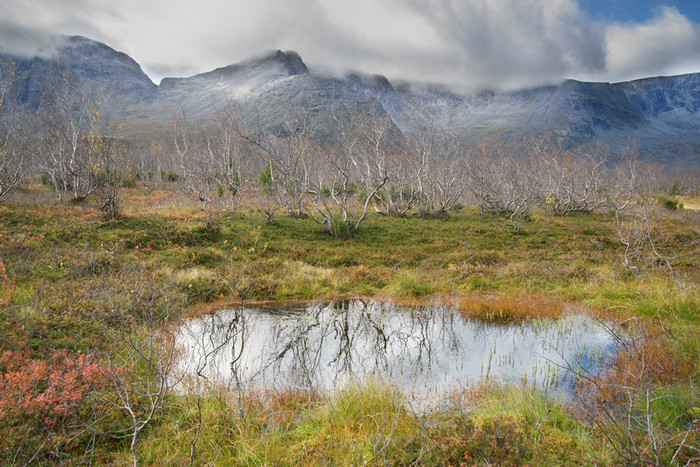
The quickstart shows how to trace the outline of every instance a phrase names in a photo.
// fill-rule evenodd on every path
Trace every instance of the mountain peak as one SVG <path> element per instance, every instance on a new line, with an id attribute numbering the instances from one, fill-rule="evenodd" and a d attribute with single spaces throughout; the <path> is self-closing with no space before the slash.
<path id="1" fill-rule="evenodd" d="M 298 53 L 290 50 L 284 51 L 280 50 L 276 50 L 263 55 L 236 63 L 224 68 L 232 71 L 236 71 L 243 69 L 259 66 L 281 66 L 290 76 L 304 74 L 308 74 L 309 70 Z"/>
<path id="2" fill-rule="evenodd" d="M 81 35 L 70 35 L 68 36 L 61 36 L 65 42 L 72 44 L 89 44 L 99 46 L 110 47 L 105 44 L 101 42 L 97 41 Z"/>
<path id="3" fill-rule="evenodd" d="M 299 54 L 295 51 L 288 50 L 285 52 L 278 50 L 275 55 L 279 60 L 286 62 L 290 70 L 295 74 L 305 74 L 309 73 L 309 71 Z"/>
<path id="4" fill-rule="evenodd" d="M 176 78 L 166 77 L 161 81 L 160 86 L 166 88 L 193 80 L 207 80 L 211 79 L 220 80 L 243 79 L 247 77 L 258 75 L 262 73 L 271 77 L 283 77 L 307 74 L 310 72 L 297 52 L 276 50 L 260 56 L 252 58 L 189 77 L 181 78 Z"/>
<path id="5" fill-rule="evenodd" d="M 354 71 L 346 75 L 346 78 L 352 83 L 356 85 L 370 87 L 380 91 L 389 92 L 394 90 L 392 85 L 384 75 L 378 74 L 372 75 Z"/>
<path id="6" fill-rule="evenodd" d="M 155 94 L 157 87 L 142 70 L 139 64 L 125 53 L 116 50 L 101 42 L 75 35 L 76 36 L 53 36 L 49 44 L 43 47 L 32 57 L 18 59 L 20 76 L 17 93 L 17 101 L 32 108 L 37 108 L 45 97 L 46 78 L 58 73 L 64 73 L 75 90 L 90 98 L 104 102 L 107 109 L 121 109 L 136 102 L 140 103 L 150 100 Z"/>

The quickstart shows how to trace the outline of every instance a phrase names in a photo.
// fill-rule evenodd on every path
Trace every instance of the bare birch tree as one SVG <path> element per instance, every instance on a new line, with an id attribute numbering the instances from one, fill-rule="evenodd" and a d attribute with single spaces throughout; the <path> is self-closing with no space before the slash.
<path id="1" fill-rule="evenodd" d="M 240 110 L 235 101 L 227 102 L 218 112 L 213 126 L 207 131 L 206 142 L 207 154 L 210 162 L 204 165 L 211 170 L 211 174 L 204 173 L 199 175 L 206 177 L 211 176 L 216 184 L 217 196 L 222 199 L 231 213 L 235 211 L 241 198 L 244 177 L 243 168 L 246 161 L 250 159 L 249 143 L 239 135 L 238 114 Z"/>
<path id="2" fill-rule="evenodd" d="M 632 148 L 626 150 L 619 165 L 615 170 L 614 191 L 611 198 L 615 212 L 615 225 L 619 239 L 624 248 L 623 257 L 623 263 L 628 270 L 639 276 L 644 269 L 657 264 L 667 268 L 680 289 L 687 293 L 685 284 L 674 266 L 674 261 L 680 257 L 680 253 L 667 251 L 664 245 L 667 239 L 660 233 L 659 224 L 659 214 L 655 213 L 654 198 L 654 191 L 649 185 L 649 179 L 648 172 L 653 169 L 644 166 L 636 150 Z M 696 250 L 687 254 L 697 254 Z"/>
<path id="3" fill-rule="evenodd" d="M 202 122 L 197 123 L 189 121 L 185 115 L 181 114 L 174 119 L 173 126 L 174 131 L 173 140 L 178 168 L 177 173 L 180 178 L 179 182 L 184 188 L 186 194 L 196 202 L 201 203 L 201 207 L 206 213 L 205 228 L 215 228 L 217 223 L 217 217 L 219 210 L 218 202 L 223 194 L 223 187 L 218 191 L 219 184 L 214 175 L 215 168 L 206 132 L 202 127 Z"/>
<path id="4" fill-rule="evenodd" d="M 420 156 L 420 164 L 416 172 L 419 186 L 419 193 L 418 204 L 420 217 L 426 217 L 442 216 L 453 209 L 462 197 L 467 189 L 468 181 L 465 164 L 466 156 L 466 149 L 460 134 L 443 131 L 433 132 L 429 137 L 429 147 L 422 146 Z"/>
<path id="5" fill-rule="evenodd" d="M 300 115 L 291 115 L 287 123 L 287 135 L 283 137 L 269 135 L 259 147 L 264 149 L 261 154 L 264 160 L 264 167 L 260 179 L 265 195 L 269 197 L 270 202 L 284 208 L 290 217 L 298 218 L 304 215 L 312 158 L 316 150 L 312 140 L 312 130 L 306 111 Z"/>
<path id="6" fill-rule="evenodd" d="M 379 115 L 375 109 L 361 109 L 354 106 L 345 106 L 336 110 L 333 116 L 334 130 L 337 137 L 315 152 L 316 162 L 310 166 L 307 192 L 310 196 L 313 208 L 307 210 L 312 218 L 332 235 L 338 237 L 345 237 L 354 234 L 365 219 L 372 200 L 388 181 L 388 152 L 384 144 L 392 121 L 385 115 Z"/>
<path id="7" fill-rule="evenodd" d="M 601 148 L 581 154 L 575 154 L 567 151 L 562 153 L 555 149 L 548 149 L 541 143 L 531 143 L 534 148 L 535 155 L 539 156 L 540 169 L 543 179 L 543 193 L 545 205 L 549 207 L 554 215 L 561 216 L 576 212 L 592 212 L 606 205 L 608 200 L 608 191 L 605 185 L 605 176 L 607 156 Z"/>
<path id="8" fill-rule="evenodd" d="M 68 68 L 55 65 L 53 71 L 45 78 L 44 85 L 48 98 L 41 106 L 39 113 L 44 124 L 43 141 L 43 155 L 41 159 L 40 167 L 56 194 L 59 200 L 64 201 L 68 195 L 75 201 L 79 201 L 91 194 L 95 187 L 95 180 L 91 171 L 90 153 L 86 147 L 85 141 L 89 120 L 88 99 L 83 95 L 80 81 Z"/>
<path id="9" fill-rule="evenodd" d="M 523 218 L 536 203 L 540 192 L 540 179 L 533 167 L 532 161 L 528 160 L 524 154 L 514 154 L 506 149 L 504 144 L 491 141 L 484 141 L 470 154 L 469 163 L 469 188 L 483 210 L 499 215 L 505 215 L 509 216 L 511 224 L 517 231 Z"/>
<path id="10" fill-rule="evenodd" d="M 17 78 L 17 63 L 1 55 L 3 47 L 0 47 L 0 202 L 9 198 L 17 188 L 22 180 L 24 169 L 28 139 L 25 132 L 20 131 L 19 124 L 15 118 L 15 103 L 13 91 Z"/>

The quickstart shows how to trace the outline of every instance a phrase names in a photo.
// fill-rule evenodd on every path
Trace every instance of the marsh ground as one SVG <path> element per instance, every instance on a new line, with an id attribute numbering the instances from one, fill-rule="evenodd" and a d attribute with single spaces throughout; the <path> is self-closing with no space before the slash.
<path id="1" fill-rule="evenodd" d="M 554 217 L 543 211 L 532 212 L 516 232 L 505 218 L 490 215 L 468 206 L 439 219 L 371 215 L 352 239 L 336 239 L 323 232 L 311 219 L 275 215 L 270 225 L 249 200 L 236 214 L 219 213 L 209 224 L 205 213 L 166 187 L 146 193 L 135 188 L 124 193 L 124 216 L 106 222 L 90 204 L 55 204 L 40 185 L 29 185 L 13 200 L 0 205 L 0 259 L 4 268 L 0 283 L 0 335 L 4 438 L 12 440 L 2 451 L 4 461 L 29 462 L 94 460 L 119 463 L 131 463 L 130 417 L 113 402 L 115 372 L 98 384 L 80 372 L 71 357 L 88 354 L 95 364 L 119 366 L 121 373 L 146 374 L 154 369 L 128 357 L 132 336 L 141 336 L 154 324 L 244 301 L 323 300 L 361 296 L 412 303 L 438 299 L 455 303 L 466 313 L 489 320 L 527 319 L 532 316 L 554 317 L 573 306 L 606 319 L 627 323 L 639 345 L 620 355 L 620 371 L 603 386 L 608 390 L 585 410 L 559 406 L 527 388 L 485 384 L 452 395 L 447 410 L 419 415 L 403 405 L 400 392 L 372 381 L 331 394 L 297 392 L 245 394 L 237 403 L 235 395 L 213 390 L 208 397 L 164 393 L 153 416 L 138 434 L 138 450 L 144 463 L 353 463 L 607 463 L 656 460 L 683 462 L 698 456 L 698 369 L 700 362 L 700 302 L 695 285 L 700 281 L 700 214 L 690 208 L 672 212 L 655 207 L 655 238 L 686 289 L 681 289 L 663 262 L 639 255 L 639 275 L 625 267 L 613 212 Z M 648 413 L 652 422 L 622 431 L 610 415 Z M 52 387 L 55 405 L 29 404 L 17 410 L 7 409 L 22 397 L 39 400 Z M 74 381 L 61 385 L 40 366 L 50 360 L 64 380 L 74 374 Z M 18 368 L 35 370 L 33 384 L 17 387 Z M 132 409 L 138 414 L 148 412 L 148 401 L 138 401 L 136 389 Z M 604 410 L 618 397 L 627 411 Z M 645 410 L 643 394 L 650 390 L 655 398 Z M 633 391 L 614 393 L 633 384 L 643 385 Z M 77 394 L 69 405 L 64 399 L 72 391 Z"/>

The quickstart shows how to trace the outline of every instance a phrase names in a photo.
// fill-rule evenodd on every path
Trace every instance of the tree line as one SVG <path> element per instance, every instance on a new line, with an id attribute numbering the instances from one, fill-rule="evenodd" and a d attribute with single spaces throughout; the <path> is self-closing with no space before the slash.
<path id="1" fill-rule="evenodd" d="M 697 170 L 674 171 L 645 164 L 633 146 L 612 158 L 602 146 L 565 151 L 546 137 L 471 141 L 468 131 L 438 129 L 436 116 L 428 109 L 417 109 L 413 112 L 417 130 L 407 135 L 400 134 L 387 114 L 376 109 L 343 103 L 331 111 L 321 131 L 312 105 L 290 105 L 284 124 L 273 132 L 263 131 L 252 117 L 256 112 L 233 100 L 222 104 L 215 117 L 207 121 L 192 119 L 182 112 L 172 119 L 168 135 L 145 142 L 132 142 L 119 138 L 120 128 L 101 112 L 100 103 L 88 98 L 67 70 L 58 70 L 44 81 L 46 97 L 33 114 L 19 113 L 11 92 L 16 78 L 16 64 L 3 59 L 0 84 L 0 201 L 8 199 L 26 177 L 37 177 L 54 191 L 57 201 L 81 201 L 92 196 L 107 218 L 120 216 L 123 188 L 139 186 L 148 191 L 162 183 L 180 189 L 207 210 L 210 223 L 219 211 L 236 211 L 244 192 L 250 194 L 269 222 L 278 210 L 294 217 L 308 216 L 334 237 L 347 237 L 357 231 L 370 211 L 385 215 L 415 215 L 422 218 L 443 216 L 463 204 L 476 204 L 486 213 L 508 216 L 515 231 L 535 206 L 554 216 L 618 208 L 630 197 L 666 195 L 664 204 L 675 208 L 672 196 L 682 191 L 698 191 L 700 177 Z"/>

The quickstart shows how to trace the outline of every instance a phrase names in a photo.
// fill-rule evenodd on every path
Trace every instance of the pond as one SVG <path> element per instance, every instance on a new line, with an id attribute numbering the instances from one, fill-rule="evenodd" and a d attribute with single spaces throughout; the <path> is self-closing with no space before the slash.
<path id="1" fill-rule="evenodd" d="M 187 321 L 180 329 L 176 340 L 183 354 L 179 367 L 185 374 L 205 376 L 208 382 L 216 381 L 234 388 L 269 389 L 302 388 L 326 391 L 339 388 L 351 382 L 377 378 L 394 385 L 416 400 L 435 400 L 443 394 L 485 379 L 529 384 L 564 398 L 575 382 L 575 375 L 566 368 L 571 367 L 590 375 L 601 371 L 614 354 L 615 341 L 606 325 L 586 315 L 572 314 L 557 320 L 530 320 L 522 323 L 498 324 L 471 319 L 450 306 L 405 307 L 383 302 L 355 300 L 335 303 L 275 308 L 234 308 Z"/>

